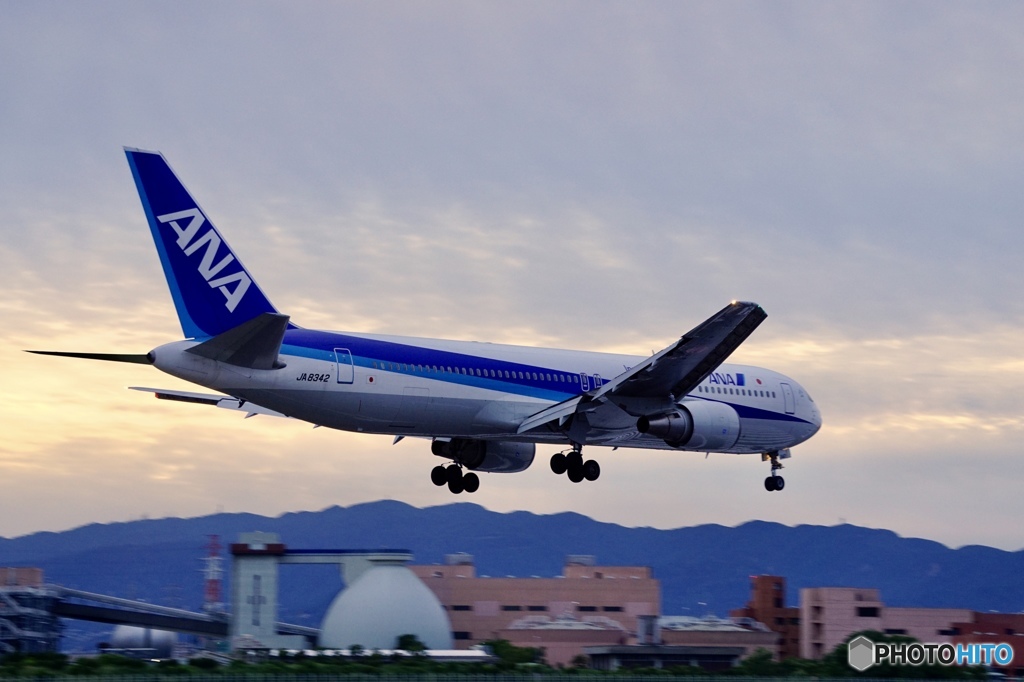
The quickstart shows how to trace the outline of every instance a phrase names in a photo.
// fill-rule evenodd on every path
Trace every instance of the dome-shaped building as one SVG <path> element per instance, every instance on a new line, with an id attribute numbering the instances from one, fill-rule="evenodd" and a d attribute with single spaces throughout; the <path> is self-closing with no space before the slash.
<path id="1" fill-rule="evenodd" d="M 393 649 L 399 636 L 406 634 L 413 634 L 429 649 L 452 649 L 451 627 L 447 614 L 434 594 L 414 573 L 401 563 L 380 562 L 365 572 L 335 598 L 325 615 L 320 634 L 319 646 L 329 648 L 348 648 L 353 645 L 360 645 L 366 649 Z"/>
<path id="2" fill-rule="evenodd" d="M 177 641 L 177 634 L 173 632 L 126 625 L 118 625 L 111 634 L 110 648 L 117 650 L 153 650 L 152 657 L 163 659 L 171 658 Z"/>

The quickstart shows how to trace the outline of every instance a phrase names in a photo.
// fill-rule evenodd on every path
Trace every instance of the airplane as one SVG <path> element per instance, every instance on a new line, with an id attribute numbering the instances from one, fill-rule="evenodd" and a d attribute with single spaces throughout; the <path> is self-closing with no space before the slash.
<path id="1" fill-rule="evenodd" d="M 722 363 L 767 317 L 757 303 L 734 301 L 651 357 L 300 328 L 276 308 L 159 152 L 124 148 L 185 338 L 162 345 L 143 355 L 30 350 L 37 354 L 144 364 L 216 392 L 204 393 L 136 387 L 161 399 L 214 406 L 246 413 L 293 418 L 319 426 L 361 433 L 430 439 L 430 452 L 451 462 L 432 467 L 431 482 L 455 494 L 477 492 L 480 472 L 509 473 L 525 471 L 534 461 L 538 443 L 563 447 L 550 458 L 550 469 L 575 483 L 598 480 L 601 471 L 597 460 L 583 458 L 584 445 L 759 455 L 772 466 L 764 485 L 767 491 L 782 491 L 786 481 L 777 473 L 794 446 L 807 440 L 821 428 L 821 413 L 807 391 L 793 379 L 765 368 Z"/>

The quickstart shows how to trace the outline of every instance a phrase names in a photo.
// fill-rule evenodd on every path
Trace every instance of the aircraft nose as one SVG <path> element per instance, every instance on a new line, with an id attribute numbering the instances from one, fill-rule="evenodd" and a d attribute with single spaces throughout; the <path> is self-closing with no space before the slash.
<path id="1" fill-rule="evenodd" d="M 812 435 L 818 432 L 821 427 L 823 422 L 820 410 L 818 408 L 816 405 L 812 404 L 812 417 L 811 421 L 814 428 Z"/>

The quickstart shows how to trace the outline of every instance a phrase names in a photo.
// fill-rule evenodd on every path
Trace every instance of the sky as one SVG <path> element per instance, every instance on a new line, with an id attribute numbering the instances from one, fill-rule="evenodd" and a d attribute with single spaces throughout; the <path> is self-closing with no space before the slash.
<path id="1" fill-rule="evenodd" d="M 1024 229 L 1024 41 L 1024 5 L 1013 2 L 431 2 L 0 2 L 0 439 L 0 537 L 102 522 L 241 511 L 272 515 L 387 498 L 423 507 L 468 500 L 497 511 L 574 512 L 629 526 L 675 527 L 762 519 L 791 525 L 852 523 L 946 543 L 1024 549 L 1024 388 Z M 767 466 L 758 457 L 590 448 L 603 469 L 599 482 L 576 485 L 550 472 L 546 445 L 531 469 L 518 475 L 484 475 L 479 493 L 457 497 L 429 483 L 430 443 L 315 429 L 305 423 L 157 401 L 126 386 L 190 387 L 151 368 L 27 355 L 23 348 L 138 353 L 182 337 L 122 148 L 161 150 L 277 307 L 307 327 L 647 354 L 662 348 L 733 299 L 760 302 L 769 317 L 730 360 L 783 371 L 809 390 L 823 412 L 824 428 L 785 462 L 786 491 L 765 493 Z"/>

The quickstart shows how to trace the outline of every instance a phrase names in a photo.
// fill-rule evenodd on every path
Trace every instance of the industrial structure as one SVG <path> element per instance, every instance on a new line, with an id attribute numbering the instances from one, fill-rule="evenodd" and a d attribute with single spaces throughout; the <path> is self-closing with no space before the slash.
<path id="1" fill-rule="evenodd" d="M 0 568 L 0 654 L 16 652 L 42 652 L 57 651 L 62 628 L 59 618 L 54 614 L 57 597 L 49 590 L 44 587 L 42 570 L 37 568 Z"/>
<path id="2" fill-rule="evenodd" d="M 345 647 L 356 644 L 372 648 L 391 648 L 400 634 L 416 634 L 440 648 L 450 648 L 447 621 L 439 605 L 424 588 L 417 594 L 414 577 L 404 565 L 413 557 L 408 550 L 346 550 L 288 549 L 274 533 L 243 533 L 237 542 L 230 546 L 232 558 L 232 605 L 229 630 L 233 649 L 306 649 L 310 642 L 282 631 L 277 624 L 279 571 L 282 565 L 311 564 L 329 564 L 338 566 L 347 589 L 338 597 L 325 619 L 325 630 L 332 641 L 328 646 Z M 392 589 L 411 600 L 406 614 L 387 607 L 388 601 L 393 596 Z M 375 594 L 380 603 L 345 614 L 338 610 L 346 605 L 368 605 L 367 597 Z M 419 615 L 419 620 L 410 622 L 408 614 Z M 354 623 L 361 624 L 362 629 L 349 627 Z M 321 633 L 315 631 L 314 643 Z"/>

